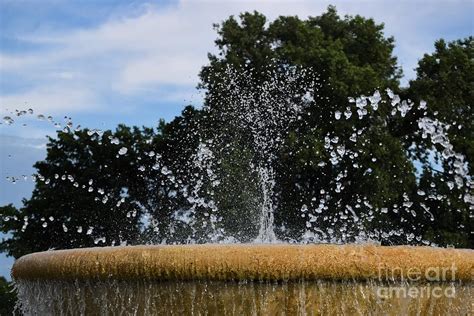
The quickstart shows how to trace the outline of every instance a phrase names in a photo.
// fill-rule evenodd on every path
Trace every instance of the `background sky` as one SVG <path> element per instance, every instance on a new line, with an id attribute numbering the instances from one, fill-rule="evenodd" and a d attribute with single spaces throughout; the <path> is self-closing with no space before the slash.
<path id="1" fill-rule="evenodd" d="M 385 0 L 359 1 L 132 1 L 107 0 L 0 0 L 0 117 L 11 116 L 15 121 L 12 125 L 0 124 L 0 205 L 11 203 L 20 207 L 22 197 L 30 198 L 34 184 L 31 180 L 12 183 L 6 180 L 7 175 L 17 177 L 34 174 L 33 163 L 45 157 L 46 135 L 55 135 L 53 122 L 36 120 L 37 114 L 52 115 L 55 122 L 64 123 L 64 116 L 72 117 L 74 124 L 91 128 L 114 129 L 118 124 L 155 126 L 161 117 L 168 121 L 178 114 L 187 103 L 199 106 L 202 102 L 202 93 L 196 90 L 199 69 L 207 63 L 207 52 L 215 52 L 214 42 L 216 35 L 212 25 L 240 12 L 258 10 L 272 20 L 281 15 L 297 15 L 301 18 L 320 15 L 332 3 L 340 14 L 360 15 L 374 18 L 377 23 L 385 23 L 385 34 L 396 38 L 395 54 L 404 71 L 403 86 L 415 77 L 415 66 L 423 54 L 433 52 L 433 42 L 440 38 L 453 40 L 473 35 L 474 1 Z M 0 275 L 8 276 L 12 260 L 0 255 Z M 14 110 L 34 109 L 34 114 L 17 117 Z"/>

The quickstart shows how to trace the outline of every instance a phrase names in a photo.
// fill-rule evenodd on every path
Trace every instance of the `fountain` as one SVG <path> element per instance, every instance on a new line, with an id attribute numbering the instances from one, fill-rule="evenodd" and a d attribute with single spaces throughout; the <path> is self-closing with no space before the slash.
<path id="1" fill-rule="evenodd" d="M 406 235 L 408 240 L 423 241 L 408 230 L 368 231 L 365 224 L 375 222 L 375 213 L 387 214 L 387 207 L 400 212 L 399 204 L 375 209 L 365 197 L 357 197 L 357 204 L 337 214 L 323 215 L 334 196 L 344 190 L 343 180 L 347 175 L 347 170 L 337 170 L 343 161 L 351 161 L 356 171 L 358 152 L 352 144 L 363 138 L 366 128 L 355 129 L 349 141 L 340 139 L 336 132 L 324 136 L 325 161 L 320 162 L 321 167 L 332 166 L 338 175 L 320 190 L 319 206 L 302 204 L 300 217 L 307 223 L 299 238 L 284 237 L 284 230 L 275 226 L 275 212 L 277 205 L 275 186 L 277 155 L 292 125 L 298 123 L 305 109 L 311 105 L 319 83 L 309 71 L 295 67 L 269 68 L 267 81 L 254 82 L 251 70 L 239 71 L 227 69 L 222 79 L 223 92 L 218 95 L 208 94 L 210 107 L 202 109 L 215 125 L 200 132 L 201 139 L 189 167 L 190 174 L 175 172 L 156 157 L 156 163 L 174 188 L 169 198 L 183 198 L 190 206 L 176 211 L 173 216 L 190 230 L 187 245 L 172 244 L 91 248 L 49 251 L 27 255 L 17 260 L 12 270 L 20 302 L 19 309 L 25 314 L 107 314 L 168 315 L 181 314 L 267 315 L 283 313 L 300 315 L 313 314 L 468 314 L 473 311 L 469 303 L 473 295 L 474 250 L 413 246 L 382 246 L 376 241 L 388 236 Z M 216 175 L 225 173 L 222 161 L 235 142 L 252 153 L 246 164 L 258 197 L 256 221 L 249 221 L 248 226 L 255 226 L 254 232 L 242 238 L 226 231 L 222 226 L 224 216 L 215 200 L 221 186 L 228 185 Z M 392 115 L 404 115 L 415 106 L 410 102 L 402 101 L 388 89 L 385 97 L 378 91 L 368 97 L 350 98 L 346 111 L 331 113 L 335 120 L 349 119 L 355 112 L 362 121 L 378 110 L 379 106 L 392 107 Z M 453 173 L 456 177 L 458 187 L 467 186 L 465 200 L 472 202 L 470 177 L 466 173 L 462 155 L 454 153 L 440 122 L 424 116 L 418 120 L 419 132 L 444 148 L 443 158 L 455 160 Z M 355 212 L 362 205 L 370 210 L 365 217 Z M 409 215 L 412 203 L 404 194 L 404 206 Z M 229 131 L 239 135 L 238 141 L 227 138 Z M 425 216 L 432 215 L 427 207 Z M 152 226 L 155 218 L 148 218 Z"/>
<path id="2" fill-rule="evenodd" d="M 467 315 L 471 307 L 467 304 L 472 298 L 472 272 L 474 264 L 474 251 L 424 247 L 357 245 L 222 244 L 178 245 L 93 248 L 44 252 L 24 256 L 15 263 L 12 274 L 16 281 L 23 312 L 27 314 L 122 314 L 227 314 L 231 315 L 254 314 L 267 315 L 284 311 L 291 314 L 355 314 L 384 313 L 403 314 L 422 313 Z"/>

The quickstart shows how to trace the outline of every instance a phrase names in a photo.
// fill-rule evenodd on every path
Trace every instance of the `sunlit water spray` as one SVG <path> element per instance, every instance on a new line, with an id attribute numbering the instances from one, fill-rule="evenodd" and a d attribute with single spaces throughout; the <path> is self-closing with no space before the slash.
<path id="1" fill-rule="evenodd" d="M 309 198 L 300 201 L 299 215 L 305 223 L 298 238 L 285 236 L 285 230 L 275 225 L 275 212 L 280 211 L 277 172 L 282 151 L 295 124 L 301 123 L 312 107 L 321 84 L 311 72 L 297 67 L 271 68 L 258 80 L 253 70 L 227 69 L 222 75 L 219 92 L 209 91 L 206 105 L 200 113 L 213 123 L 199 123 L 189 136 L 198 138 L 185 166 L 176 167 L 170 158 L 152 148 L 139 152 L 135 171 L 148 178 L 149 204 L 141 204 L 125 213 L 127 218 L 136 218 L 138 209 L 143 211 L 142 223 L 155 234 L 151 238 L 153 243 L 237 243 L 251 241 L 258 243 L 290 242 L 295 243 L 315 243 L 382 242 L 396 235 L 408 243 L 431 244 L 415 231 L 417 227 L 372 228 L 380 215 L 397 215 L 402 223 L 409 217 L 412 223 L 422 218 L 436 220 L 429 202 L 442 200 L 447 196 L 437 192 L 437 184 L 430 185 L 431 191 L 404 192 L 396 201 L 387 200 L 376 207 L 368 195 L 349 196 L 344 195 L 350 186 L 358 186 L 375 171 L 363 161 L 369 159 L 375 167 L 380 161 L 369 149 L 377 124 L 385 125 L 390 118 L 404 118 L 416 113 L 416 131 L 426 142 L 426 153 L 443 162 L 443 180 L 439 185 L 459 193 L 457 197 L 472 210 L 474 206 L 473 185 L 464 156 L 455 152 L 446 132 L 453 126 L 427 115 L 427 104 L 402 100 L 390 90 L 348 99 L 347 104 L 320 114 L 333 125 L 347 122 L 352 133 L 339 133 L 337 129 L 323 133 L 319 140 L 322 152 L 316 166 L 327 182 L 317 188 L 301 188 Z M 410 290 L 410 283 L 383 284 L 375 282 L 291 282 L 282 284 L 259 282 L 224 283 L 207 281 L 191 282 L 155 282 L 150 280 L 114 281 L 20 281 L 16 284 L 21 302 L 20 309 L 26 314 L 109 313 L 113 311 L 135 313 L 165 313 L 173 310 L 193 315 L 197 306 L 207 313 L 250 314 L 270 314 L 277 310 L 288 310 L 303 315 L 317 310 L 329 314 L 350 314 L 382 313 L 390 309 L 401 314 L 418 313 L 430 305 L 433 313 L 467 314 L 467 302 L 472 295 L 472 285 L 446 283 L 439 286 L 442 290 L 456 289 L 457 296 L 438 299 L 428 296 L 416 298 L 380 297 L 378 292 L 387 293 L 393 287 Z M 45 185 L 59 184 L 81 189 L 98 203 L 118 208 L 129 199 L 126 187 L 119 194 L 105 191 L 92 178 L 81 184 L 78 169 L 76 174 L 33 175 L 31 179 Z M 79 226 L 71 224 L 70 218 L 60 223 L 64 233 L 91 237 L 96 245 L 127 244 L 127 240 L 109 241 L 108 236 L 98 235 L 95 225 Z M 126 146 L 120 137 L 109 135 L 98 129 L 87 130 L 90 140 L 115 145 L 115 159 L 123 160 L 134 151 L 134 146 Z M 31 218 L 13 215 L 2 219 L 23 222 L 22 231 L 27 231 L 30 222 L 39 221 L 46 232 L 58 218 L 51 217 Z M 49 122 L 61 133 L 79 133 L 81 128 L 75 128 L 71 118 L 66 117 L 63 124 L 39 113 L 38 120 Z M 245 194 L 248 211 L 245 215 L 229 213 L 234 192 Z M 169 224 L 154 211 L 158 206 L 157 191 L 163 200 L 176 207 L 170 210 Z M 35 111 L 20 110 L 3 118 L 3 124 L 9 126 Z M 241 234 L 231 231 L 232 226 L 224 223 L 230 218 L 252 229 Z M 229 180 L 229 165 L 240 167 L 236 182 Z M 430 283 L 416 286 L 431 294 Z M 28 177 L 8 177 L 12 183 Z M 390 116 L 379 115 L 380 111 L 388 111 Z M 151 138 L 146 140 L 147 145 L 153 142 Z"/>
<path id="2" fill-rule="evenodd" d="M 254 242 L 277 242 L 274 224 L 274 214 L 276 205 L 275 192 L 275 177 L 274 166 L 277 162 L 279 151 L 285 140 L 291 124 L 299 118 L 303 109 L 310 104 L 315 87 L 314 76 L 307 70 L 297 67 L 289 67 L 279 68 L 271 65 L 264 74 L 255 72 L 251 69 L 245 69 L 244 71 L 228 68 L 220 78 L 222 82 L 218 93 L 208 92 L 207 106 L 203 109 L 211 116 L 215 116 L 236 131 L 236 138 L 241 137 L 246 141 L 252 154 L 252 158 L 249 163 L 252 169 L 257 175 L 256 181 L 260 190 L 258 234 Z M 220 144 L 219 139 L 226 139 L 226 130 L 222 131 L 218 129 L 212 136 L 216 140 L 213 144 Z"/>
<path id="3" fill-rule="evenodd" d="M 171 212 L 171 223 L 165 228 L 159 226 L 162 219 L 153 214 L 153 205 L 139 205 L 144 211 L 144 222 L 159 236 L 153 241 L 168 243 L 239 242 L 250 241 L 267 243 L 280 241 L 301 242 L 320 242 L 383 241 L 393 236 L 406 237 L 407 242 L 431 244 L 409 228 L 394 228 L 390 230 L 368 228 L 378 215 L 396 214 L 406 221 L 406 217 L 435 219 L 429 205 L 431 201 L 439 201 L 445 198 L 433 183 L 431 192 L 417 191 L 415 196 L 407 192 L 396 202 L 386 201 L 384 206 L 374 206 L 370 196 L 358 195 L 345 200 L 341 198 L 348 186 L 356 186 L 361 179 L 371 176 L 372 168 L 362 169 L 367 158 L 375 165 L 382 162 L 368 149 L 373 133 L 377 133 L 374 123 L 381 118 L 406 118 L 415 113 L 418 134 L 427 141 L 427 153 L 444 162 L 442 186 L 459 191 L 459 199 L 472 210 L 474 203 L 472 192 L 473 183 L 463 156 L 454 151 L 446 132 L 453 125 L 428 116 L 426 101 L 415 104 L 409 100 L 403 100 L 389 89 L 383 92 L 375 91 L 371 96 L 348 97 L 347 104 L 320 114 L 328 121 L 335 125 L 345 122 L 352 124 L 352 132 L 349 138 L 335 131 L 328 132 L 320 139 L 324 153 L 316 166 L 328 177 L 327 183 L 320 187 L 310 199 L 301 202 L 300 213 L 305 226 L 299 238 L 285 237 L 285 231 L 275 226 L 275 212 L 280 209 L 275 168 L 280 162 L 280 153 L 294 124 L 302 121 L 302 116 L 307 115 L 312 107 L 320 85 L 316 75 L 303 68 L 270 66 L 263 75 L 251 69 L 227 69 L 221 75 L 219 88 L 208 92 L 205 106 L 201 111 L 202 116 L 208 118 L 213 124 L 200 123 L 192 133 L 199 141 L 188 163 L 187 170 L 177 169 L 159 153 L 152 150 L 140 153 L 136 171 L 150 177 L 150 189 L 154 184 L 153 173 L 163 178 L 159 184 L 167 200 L 181 206 Z M 228 231 L 224 223 L 228 214 L 223 202 L 228 196 L 222 197 L 224 187 L 247 194 L 252 209 L 247 226 L 256 228 L 256 232 L 243 237 Z M 57 181 L 79 188 L 92 195 L 97 202 L 107 205 L 113 202 L 117 208 L 127 200 L 126 187 L 119 197 L 97 186 L 95 179 L 79 184 L 74 174 L 56 174 L 50 178 L 38 173 L 31 178 L 49 185 Z M 123 159 L 130 151 L 117 136 L 104 136 L 104 131 L 92 129 L 86 133 L 100 144 L 108 142 L 117 147 L 116 159 Z M 249 172 L 244 184 L 226 181 L 228 169 L 224 166 L 230 162 L 229 153 L 234 155 L 232 163 L 243 166 Z M 50 123 L 62 133 L 74 133 L 81 130 L 80 126 L 75 127 L 71 118 L 66 116 L 63 123 L 39 113 L 36 119 Z M 73 227 L 67 222 L 62 222 L 64 233 L 90 234 L 97 245 L 107 244 L 107 237 L 94 234 L 94 227 Z M 2 119 L 6 128 L 27 115 L 35 115 L 33 109 L 18 110 Z M 11 216 L 2 220 L 24 221 L 23 232 L 27 229 L 30 218 Z M 45 230 L 56 218 L 39 218 Z M 8 176 L 12 183 L 29 177 Z M 136 217 L 137 210 L 130 210 L 126 217 Z M 417 204 L 423 211 L 422 215 L 414 210 Z M 388 116 L 379 115 L 379 111 L 390 111 Z M 378 122 L 383 126 L 386 122 Z"/>

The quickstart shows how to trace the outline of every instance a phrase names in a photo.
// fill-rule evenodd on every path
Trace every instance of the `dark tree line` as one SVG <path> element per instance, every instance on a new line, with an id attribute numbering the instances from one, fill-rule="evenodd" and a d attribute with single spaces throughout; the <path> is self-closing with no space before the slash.
<path id="1" fill-rule="evenodd" d="M 10 205 L 0 207 L 0 230 L 10 234 L 0 244 L 0 250 L 14 257 L 41 250 L 80 247 L 161 242 L 205 241 L 209 226 L 203 225 L 192 229 L 186 225 L 186 210 L 195 205 L 192 188 L 186 188 L 187 183 L 198 185 L 202 195 L 218 204 L 215 213 L 208 214 L 203 202 L 193 209 L 194 215 L 207 223 L 212 216 L 217 227 L 244 241 L 251 240 L 259 228 L 255 212 L 260 196 L 253 171 L 247 167 L 257 153 L 248 144 L 248 136 L 236 129 L 226 111 L 227 92 L 223 87 L 229 67 L 238 70 L 253 69 L 253 81 L 239 83 L 249 86 L 263 82 L 269 65 L 284 68 L 296 66 L 312 70 L 316 84 L 311 103 L 292 124 L 274 163 L 275 176 L 276 232 L 279 238 L 297 239 L 307 228 L 308 219 L 301 216 L 302 204 L 314 210 L 327 189 L 342 173 L 341 192 L 325 202 L 324 220 L 318 221 L 318 229 L 338 237 L 353 233 L 344 218 L 351 217 L 353 228 L 374 233 L 387 244 L 419 244 L 425 240 L 444 246 L 473 247 L 473 219 L 469 216 L 472 205 L 472 188 L 448 188 L 445 183 L 456 176 L 448 171 L 455 160 L 444 161 L 439 171 L 427 153 L 434 146 L 417 131 L 417 119 L 426 115 L 451 124 L 448 132 L 455 152 L 463 154 L 471 171 L 474 153 L 473 116 L 474 66 L 473 37 L 445 44 L 442 39 L 434 44 L 437 51 L 420 59 L 416 78 L 404 89 L 399 84 L 402 73 L 393 54 L 394 39 L 385 37 L 382 25 L 360 16 L 340 17 L 332 6 L 323 15 L 302 20 L 297 17 L 282 17 L 270 22 L 260 13 L 245 13 L 216 25 L 218 54 L 209 56 L 209 64 L 202 68 L 200 88 L 206 91 L 205 110 L 188 106 L 173 121 L 151 128 L 118 126 L 116 130 L 100 132 L 86 129 L 59 133 L 48 141 L 46 160 L 35 163 L 38 178 L 32 197 L 18 209 Z M 406 115 L 391 115 L 390 101 L 384 94 L 377 111 L 370 111 L 362 121 L 354 110 L 348 119 L 334 119 L 338 111 L 343 117 L 348 105 L 348 97 L 370 96 L 387 88 L 418 105 L 422 99 L 428 102 L 427 109 L 415 109 Z M 192 164 L 197 148 L 218 131 L 224 137 L 214 153 L 218 166 L 216 174 L 201 179 L 198 175 L 200 166 Z M 355 158 L 344 159 L 336 166 L 319 163 L 330 158 L 325 148 L 326 135 L 336 135 L 341 139 L 357 138 L 357 142 L 347 141 L 345 149 L 357 154 Z M 375 212 L 387 204 L 399 206 L 400 212 Z M 426 202 L 421 201 L 420 193 L 437 196 Z M 409 213 L 400 207 L 409 200 L 413 205 Z M 422 238 L 406 238 L 409 232 Z M 390 230 L 402 232 L 385 235 Z M 221 185 L 215 185 L 216 179 L 221 179 Z"/>

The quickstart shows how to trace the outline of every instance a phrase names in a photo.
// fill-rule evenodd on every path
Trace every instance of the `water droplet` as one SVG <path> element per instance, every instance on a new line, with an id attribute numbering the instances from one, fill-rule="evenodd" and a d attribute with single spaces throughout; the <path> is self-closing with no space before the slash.
<path id="1" fill-rule="evenodd" d="M 342 144 L 341 146 L 338 146 L 337 149 L 336 149 L 338 153 L 341 157 L 344 156 L 345 152 L 345 148 Z"/>
<path id="2" fill-rule="evenodd" d="M 118 154 L 121 155 L 125 155 L 127 153 L 128 149 L 125 147 L 123 147 L 119 150 Z"/>
<path id="3" fill-rule="evenodd" d="M 165 166 L 161 169 L 161 173 L 164 175 L 167 175 L 171 173 L 171 171 Z"/>
<path id="4" fill-rule="evenodd" d="M 303 212 L 304 213 L 308 211 L 308 206 L 305 204 L 303 204 L 301 208 L 301 212 Z"/>
<path id="5" fill-rule="evenodd" d="M 6 125 L 10 125 L 14 123 L 14 120 L 9 116 L 5 116 L 3 117 L 3 121 Z"/>
<path id="6" fill-rule="evenodd" d="M 368 98 L 374 111 L 377 111 L 379 102 L 381 101 L 381 95 L 379 91 L 377 90 L 376 90 L 373 95 Z"/>
<path id="7" fill-rule="evenodd" d="M 350 108 L 348 108 L 344 111 L 344 115 L 346 119 L 348 119 L 352 116 L 352 112 L 351 112 Z"/>
<path id="8" fill-rule="evenodd" d="M 418 107 L 419 110 L 426 110 L 427 108 L 427 102 L 423 100 L 421 100 Z"/>

